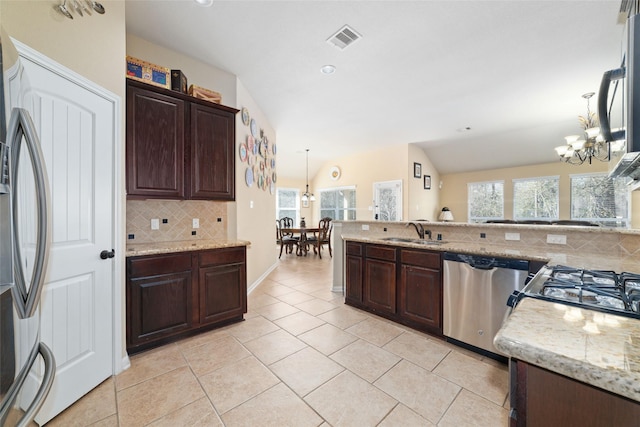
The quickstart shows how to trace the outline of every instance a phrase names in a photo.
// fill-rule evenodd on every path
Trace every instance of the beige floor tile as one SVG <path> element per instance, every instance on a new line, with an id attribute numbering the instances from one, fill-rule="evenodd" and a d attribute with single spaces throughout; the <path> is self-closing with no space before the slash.
<path id="1" fill-rule="evenodd" d="M 175 343 L 178 347 L 182 350 L 203 345 L 221 338 L 230 336 L 226 330 L 229 326 L 220 328 L 205 332 L 191 337 L 185 338 Z"/>
<path id="2" fill-rule="evenodd" d="M 334 427 L 345 426 L 356 426 L 361 427 L 377 425 L 391 410 L 397 403 L 397 401 L 362 379 L 349 371 L 345 371 L 306 396 L 305 401 L 310 405 L 329 423 Z"/>
<path id="3" fill-rule="evenodd" d="M 368 318 L 368 315 L 364 314 L 361 312 L 353 310 L 345 306 L 341 306 L 333 310 L 324 313 L 318 316 L 318 317 L 327 322 L 332 324 L 337 327 L 342 329 L 346 329 Z"/>
<path id="4" fill-rule="evenodd" d="M 256 293 L 258 294 L 251 293 L 248 297 L 247 305 L 249 310 L 254 310 L 261 307 L 272 304 L 277 303 L 279 300 L 269 295 L 261 293 Z"/>
<path id="5" fill-rule="evenodd" d="M 267 278 L 262 284 L 261 282 L 260 288 L 262 292 L 276 298 L 285 294 L 287 294 L 295 291 L 295 290 L 287 286 L 277 283 L 279 282 L 269 281 Z"/>
<path id="6" fill-rule="evenodd" d="M 316 316 L 334 309 L 338 307 L 333 304 L 318 298 L 313 298 L 313 299 L 294 305 L 298 308 L 312 315 Z"/>
<path id="7" fill-rule="evenodd" d="M 244 344 L 246 348 L 250 351 L 263 363 L 269 365 L 304 348 L 307 344 L 285 331 L 281 329 L 274 332 L 255 339 Z"/>
<path id="8" fill-rule="evenodd" d="M 226 427 L 245 426 L 278 427 L 314 427 L 320 425 L 323 421 L 307 404 L 281 383 L 226 413 L 221 415 Z"/>
<path id="9" fill-rule="evenodd" d="M 441 344 L 437 341 L 429 339 L 420 335 L 409 332 L 405 332 L 400 335 L 385 345 L 383 349 L 391 352 L 421 367 L 430 371 L 441 362 L 450 351 L 448 347 Z"/>
<path id="10" fill-rule="evenodd" d="M 309 300 L 314 299 L 314 297 L 306 293 L 298 291 L 294 289 L 289 288 L 292 292 L 282 295 L 278 297 L 279 300 L 288 304 L 294 305 Z"/>
<path id="11" fill-rule="evenodd" d="M 275 324 L 284 329 L 293 335 L 296 336 L 315 328 L 325 323 L 324 321 L 303 311 L 298 312 L 274 321 Z"/>
<path id="12" fill-rule="evenodd" d="M 59 426 L 86 426 L 106 419 L 113 415 L 117 414 L 115 385 L 113 377 L 106 380 L 95 388 L 82 398 L 46 424 L 54 427 Z"/>
<path id="13" fill-rule="evenodd" d="M 278 326 L 261 316 L 258 316 L 233 325 L 227 329 L 227 332 L 243 343 L 275 331 L 279 329 Z"/>
<path id="14" fill-rule="evenodd" d="M 358 375 L 367 381 L 372 383 L 401 360 L 401 358 L 366 341 L 360 339 L 356 342 L 352 343 L 331 355 L 331 359 L 339 363 L 354 373 Z"/>
<path id="15" fill-rule="evenodd" d="M 179 348 L 174 344 L 170 344 L 131 357 L 131 367 L 115 377 L 116 381 L 116 389 L 121 390 L 172 370 L 187 365 L 187 363 Z"/>
<path id="16" fill-rule="evenodd" d="M 438 424 L 439 427 L 466 427 L 489 426 L 508 426 L 508 410 L 496 405 L 489 401 L 468 391 L 463 389 Z"/>
<path id="17" fill-rule="evenodd" d="M 358 339 L 358 338 L 351 334 L 345 332 L 341 329 L 329 324 L 325 324 L 298 336 L 303 341 L 317 350 L 326 355 L 330 355 Z"/>
<path id="18" fill-rule="evenodd" d="M 178 426 L 191 427 L 224 427 L 223 423 L 211 405 L 208 399 L 205 397 L 183 407 L 148 425 L 151 427 L 174 427 Z"/>
<path id="19" fill-rule="evenodd" d="M 459 386 L 441 378 L 422 368 L 407 361 L 403 360 L 395 366 L 374 383 L 374 385 L 423 417 L 433 423 L 437 423 L 461 389 Z"/>
<path id="20" fill-rule="evenodd" d="M 308 347 L 283 359 L 273 364 L 269 367 L 279 378 L 299 395 L 304 396 L 319 386 L 337 375 L 344 370 L 344 368 L 326 356 L 314 349 Z"/>
<path id="21" fill-rule="evenodd" d="M 372 318 L 369 318 L 348 328 L 346 331 L 380 347 L 384 346 L 386 344 L 403 333 L 403 330 L 389 323 Z"/>
<path id="22" fill-rule="evenodd" d="M 315 292 L 330 288 L 330 283 L 326 280 L 320 279 L 294 286 L 294 289 L 307 294 L 311 294 Z"/>
<path id="23" fill-rule="evenodd" d="M 248 351 L 239 343 L 231 336 L 225 337 L 204 345 L 187 349 L 182 352 L 195 375 L 200 376 L 205 375 L 228 364 L 250 356 L 250 352 Z"/>
<path id="24" fill-rule="evenodd" d="M 508 392 L 508 375 L 507 371 L 492 364 L 488 364 L 463 354 L 453 351 L 434 369 L 434 373 L 455 383 L 499 405 L 503 405 L 505 397 Z"/>
<path id="25" fill-rule="evenodd" d="M 145 425 L 177 410 L 205 396 L 205 394 L 194 375 L 188 367 L 182 367 L 118 392 L 117 399 L 119 422 L 121 427 Z"/>
<path id="26" fill-rule="evenodd" d="M 199 378 L 201 384 L 218 413 L 222 414 L 254 397 L 277 384 L 279 380 L 273 373 L 254 357 L 249 357 L 235 363 L 229 364 L 224 367 L 217 370 L 212 373 Z"/>
<path id="27" fill-rule="evenodd" d="M 89 424 L 89 426 L 94 427 L 117 427 L 119 426 L 118 422 L 118 418 L 117 414 L 114 414 L 104 419 L 92 424 Z M 46 424 L 49 425 L 51 424 Z M 69 425 L 71 424 L 66 424 Z"/>
<path id="28" fill-rule="evenodd" d="M 292 314 L 301 310 L 288 304 L 283 302 L 279 302 L 258 309 L 255 311 L 267 319 L 272 321 Z"/>
<path id="29" fill-rule="evenodd" d="M 400 403 L 390 413 L 377 427 L 435 427 L 435 425 Z"/>
<path id="30" fill-rule="evenodd" d="M 328 286 L 323 286 L 320 290 L 310 293 L 313 297 L 321 299 L 325 301 L 335 303 L 338 299 L 342 304 L 344 301 L 344 296 L 340 293 L 332 292 L 332 285 Z"/>

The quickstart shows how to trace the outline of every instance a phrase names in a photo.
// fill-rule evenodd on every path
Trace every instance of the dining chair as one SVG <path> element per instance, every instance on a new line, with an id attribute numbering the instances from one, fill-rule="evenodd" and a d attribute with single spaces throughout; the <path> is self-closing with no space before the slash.
<path id="1" fill-rule="evenodd" d="M 321 251 L 323 244 L 328 246 L 330 256 L 332 257 L 332 251 L 330 239 L 331 239 L 332 225 L 332 218 L 328 217 L 324 217 L 319 221 L 318 228 L 319 229 L 318 233 L 308 237 L 306 242 L 310 245 L 313 246 L 314 252 L 318 254 L 320 258 L 322 258 Z"/>
<path id="2" fill-rule="evenodd" d="M 280 252 L 279 257 L 280 259 L 284 248 L 286 247 L 286 253 L 293 253 L 293 249 L 294 245 L 297 247 L 300 238 L 294 236 L 293 233 L 289 233 L 283 232 L 283 229 L 292 228 L 294 222 L 292 218 L 288 217 L 283 217 L 277 221 L 278 240 L 280 244 Z"/>

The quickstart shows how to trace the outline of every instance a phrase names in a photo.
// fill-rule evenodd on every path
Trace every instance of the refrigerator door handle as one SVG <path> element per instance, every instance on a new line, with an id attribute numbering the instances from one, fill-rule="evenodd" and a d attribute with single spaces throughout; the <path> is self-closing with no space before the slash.
<path id="1" fill-rule="evenodd" d="M 13 245 L 14 253 L 14 272 L 16 308 L 20 317 L 25 318 L 32 317 L 37 309 L 44 283 L 49 251 L 51 222 L 49 207 L 50 196 L 44 158 L 37 133 L 29 112 L 22 108 L 13 108 L 11 115 L 7 138 L 9 145 L 13 145 L 11 149 L 11 184 L 13 188 L 13 207 L 12 212 L 14 227 Z M 18 174 L 18 161 L 20 157 L 21 144 L 23 136 L 33 166 L 36 194 L 37 216 L 37 232 L 34 267 L 30 286 L 27 286 L 22 265 L 22 259 L 18 236 L 18 219 L 16 182 Z"/>
<path id="2" fill-rule="evenodd" d="M 42 357 L 44 362 L 44 372 L 40 386 L 31 403 L 17 423 L 15 427 L 25 427 L 29 426 L 42 406 L 53 384 L 56 368 L 55 359 L 51 350 L 44 343 L 40 342 L 39 345 L 34 347 L 26 363 L 10 388 L 7 392 L 0 411 L 0 426 L 4 424 L 11 408 L 15 401 L 28 374 L 35 363 L 39 353 Z"/>

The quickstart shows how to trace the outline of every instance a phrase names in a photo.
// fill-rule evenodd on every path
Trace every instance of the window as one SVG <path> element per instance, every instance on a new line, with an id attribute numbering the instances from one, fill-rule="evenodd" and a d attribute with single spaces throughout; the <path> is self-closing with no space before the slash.
<path id="1" fill-rule="evenodd" d="M 276 206 L 276 211 L 277 219 L 285 217 L 290 217 L 294 219 L 294 224 L 298 224 L 300 219 L 299 189 L 279 188 L 277 189 Z"/>
<path id="2" fill-rule="evenodd" d="M 591 174 L 587 175 L 571 175 L 571 219 L 594 222 L 607 227 L 629 227 L 629 194 L 625 178 L 610 178 L 605 174 Z"/>
<path id="3" fill-rule="evenodd" d="M 329 217 L 338 220 L 356 220 L 356 191 L 355 187 L 343 187 L 327 190 L 320 190 L 320 218 Z"/>
<path id="4" fill-rule="evenodd" d="M 468 183 L 468 214 L 469 222 L 482 222 L 493 219 L 503 219 L 504 213 L 504 181 L 495 181 L 491 182 Z"/>
<path id="5" fill-rule="evenodd" d="M 519 179 L 513 180 L 514 198 L 514 220 L 557 220 L 559 217 L 559 177 L 539 177 L 535 178 Z"/>

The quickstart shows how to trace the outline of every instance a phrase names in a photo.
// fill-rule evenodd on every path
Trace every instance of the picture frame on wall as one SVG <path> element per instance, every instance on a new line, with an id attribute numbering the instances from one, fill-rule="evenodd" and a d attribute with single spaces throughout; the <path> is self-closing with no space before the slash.
<path id="1" fill-rule="evenodd" d="M 431 189 L 431 176 L 429 175 L 424 175 L 424 189 Z"/>
<path id="2" fill-rule="evenodd" d="M 422 176 L 421 169 L 421 164 L 419 163 L 415 162 L 413 163 L 414 167 L 414 178 L 419 178 Z"/>

